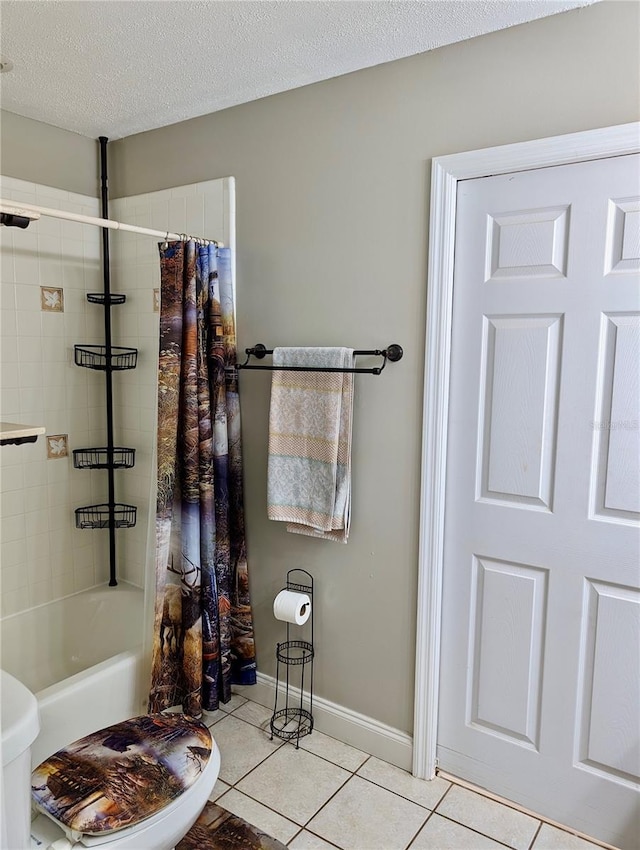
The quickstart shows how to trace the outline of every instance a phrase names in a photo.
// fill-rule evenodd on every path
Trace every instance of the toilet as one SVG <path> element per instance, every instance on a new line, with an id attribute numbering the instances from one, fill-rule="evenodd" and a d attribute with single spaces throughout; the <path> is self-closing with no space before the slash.
<path id="1" fill-rule="evenodd" d="M 2 849 L 23 850 L 36 847 L 42 850 L 64 850 L 88 848 L 113 850 L 172 850 L 189 830 L 203 809 L 214 787 L 220 768 L 220 754 L 208 728 L 202 722 L 177 714 L 143 715 L 100 730 L 68 745 L 30 772 L 30 748 L 39 731 L 37 702 L 33 694 L 15 678 L 2 671 L 1 691 L 2 711 Z"/>

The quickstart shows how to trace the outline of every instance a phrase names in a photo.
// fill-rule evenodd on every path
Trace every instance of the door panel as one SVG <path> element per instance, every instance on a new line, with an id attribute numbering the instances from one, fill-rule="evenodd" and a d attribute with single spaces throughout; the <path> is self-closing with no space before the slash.
<path id="1" fill-rule="evenodd" d="M 640 699 L 638 688 L 640 633 L 640 392 L 638 378 L 640 358 L 640 157 L 635 155 L 460 182 L 458 186 L 447 476 L 438 760 L 441 767 L 548 816 L 608 842 L 637 850 L 640 759 Z"/>

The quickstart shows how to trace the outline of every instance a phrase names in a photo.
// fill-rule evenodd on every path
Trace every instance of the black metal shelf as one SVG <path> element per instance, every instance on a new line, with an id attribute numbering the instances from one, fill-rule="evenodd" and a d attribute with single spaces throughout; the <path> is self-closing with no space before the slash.
<path id="1" fill-rule="evenodd" d="M 85 448 L 73 450 L 73 463 L 75 468 L 80 469 L 111 469 L 132 468 L 135 464 L 135 448 L 114 447 L 112 451 L 112 459 L 109 463 L 109 447 L 99 447 L 97 448 Z"/>
<path id="2" fill-rule="evenodd" d="M 289 741 L 295 739 L 299 742 L 299 738 L 312 733 L 314 724 L 313 717 L 310 712 L 304 709 L 296 707 L 280 709 L 275 712 L 270 721 L 270 727 L 272 734 L 283 740 Z"/>
<path id="3" fill-rule="evenodd" d="M 81 367 L 104 371 L 110 370 L 117 371 L 133 369 L 137 366 L 138 349 L 119 346 L 95 345 L 82 344 L 74 346 L 74 354 L 75 364 Z"/>
<path id="4" fill-rule="evenodd" d="M 291 640 L 278 643 L 276 653 L 277 660 L 291 666 L 299 665 L 308 663 L 314 658 L 314 649 L 312 644 L 306 641 L 298 640 Z"/>
<path id="5" fill-rule="evenodd" d="M 76 520 L 76 528 L 83 529 L 128 528 L 134 527 L 136 523 L 137 508 L 130 505 L 115 503 L 112 510 L 110 504 L 101 504 L 82 507 L 75 510 Z M 113 523 L 110 521 L 113 513 Z"/>
<path id="6" fill-rule="evenodd" d="M 117 305 L 125 303 L 126 299 L 126 294 L 104 293 L 87 293 L 87 299 L 89 302 L 104 305 Z"/>

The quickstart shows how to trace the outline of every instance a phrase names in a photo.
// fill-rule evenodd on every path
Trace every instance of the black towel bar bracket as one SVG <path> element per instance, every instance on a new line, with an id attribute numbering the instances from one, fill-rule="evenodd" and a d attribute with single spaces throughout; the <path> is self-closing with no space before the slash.
<path id="1" fill-rule="evenodd" d="M 278 371 L 319 372 L 346 373 L 362 373 L 380 375 L 386 365 L 387 361 L 397 362 L 403 357 L 403 348 L 397 344 L 391 344 L 386 349 L 364 350 L 354 350 L 354 356 L 382 356 L 383 360 L 381 366 L 369 368 L 353 368 L 286 366 L 260 365 L 249 363 L 251 357 L 261 360 L 274 353 L 272 349 L 267 349 L 262 343 L 245 349 L 247 357 L 244 363 L 237 364 L 238 369 Z"/>

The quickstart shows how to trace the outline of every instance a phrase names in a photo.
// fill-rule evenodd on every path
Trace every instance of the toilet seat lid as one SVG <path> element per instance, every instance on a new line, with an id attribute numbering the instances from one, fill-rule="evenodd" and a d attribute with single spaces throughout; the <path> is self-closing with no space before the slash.
<path id="1" fill-rule="evenodd" d="M 213 742 L 210 730 L 200 721 L 180 714 L 166 713 L 140 716 L 111 726 L 89 735 L 63 748 L 39 765 L 32 773 L 32 797 L 36 807 L 50 816 L 68 831 L 78 834 L 103 834 L 131 827 L 156 814 L 183 793 L 199 779 L 211 754 Z"/>

